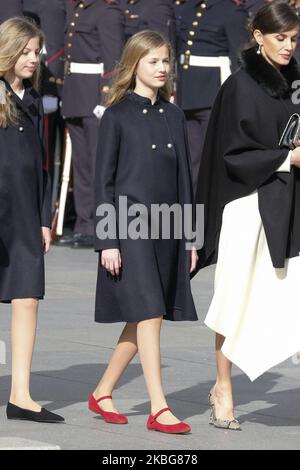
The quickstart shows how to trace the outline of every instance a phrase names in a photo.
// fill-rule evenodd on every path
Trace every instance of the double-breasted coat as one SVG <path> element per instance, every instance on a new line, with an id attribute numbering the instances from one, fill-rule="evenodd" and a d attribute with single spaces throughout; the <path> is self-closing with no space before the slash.
<path id="1" fill-rule="evenodd" d="M 96 216 L 96 227 L 95 248 L 99 253 L 99 265 L 96 296 L 96 313 L 95 318 L 97 322 L 139 321 L 163 315 L 165 319 L 178 321 L 183 320 L 198 320 L 191 293 L 189 272 L 190 264 L 190 251 L 185 249 L 185 239 L 176 240 L 171 234 L 170 239 L 141 239 L 134 239 L 119 236 L 118 218 L 125 217 L 119 206 L 119 196 L 127 196 L 127 207 L 139 202 L 149 210 L 152 204 L 192 204 L 192 196 L 188 150 L 183 111 L 160 97 L 153 106 L 150 100 L 130 92 L 122 101 L 108 108 L 105 112 L 100 125 L 95 178 L 95 211 L 102 204 L 111 204 L 117 210 L 116 235 L 101 239 L 97 236 L 97 225 L 104 219 L 100 215 Z M 121 276 L 112 278 L 100 264 L 102 249 L 120 248 L 122 261 Z M 135 214 L 128 218 L 128 223 L 135 219 Z"/>
<path id="2" fill-rule="evenodd" d="M 14 93 L 8 84 L 1 79 L 1 90 L 4 84 L 7 93 L 11 94 L 18 111 L 18 123 L 4 128 L 0 128 L 0 302 L 7 302 L 15 298 L 42 298 L 44 294 L 44 258 L 41 226 L 51 227 L 50 188 L 50 183 L 47 173 L 44 168 L 43 133 L 43 112 L 41 98 L 31 85 L 30 81 L 25 81 L 25 93 L 22 100 Z"/>

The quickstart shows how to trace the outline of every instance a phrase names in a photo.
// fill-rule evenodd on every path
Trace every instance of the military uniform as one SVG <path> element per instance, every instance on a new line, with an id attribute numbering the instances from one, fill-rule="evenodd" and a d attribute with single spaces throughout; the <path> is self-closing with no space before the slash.
<path id="1" fill-rule="evenodd" d="M 45 82 L 46 94 L 48 89 L 52 94 L 61 95 L 64 72 L 64 34 L 66 18 L 65 4 L 65 0 L 42 0 L 39 13 L 40 19 L 41 27 L 46 36 L 46 62 L 48 73 L 47 88 Z"/>
<path id="2" fill-rule="evenodd" d="M 232 0 L 175 0 L 174 5 L 177 21 L 178 34 L 177 47 L 178 80 L 177 87 L 177 103 L 184 110 L 187 120 L 189 141 L 191 150 L 193 181 L 194 190 L 196 185 L 204 139 L 211 109 L 220 86 L 237 66 L 237 55 L 239 47 L 249 39 L 246 29 L 247 14 L 244 8 L 236 5 Z"/>
<path id="3" fill-rule="evenodd" d="M 75 205 L 77 217 L 74 232 L 82 235 L 83 247 L 87 239 L 87 245 L 92 245 L 91 239 L 93 234 L 93 214 L 94 210 L 92 184 L 94 172 L 95 155 L 97 144 L 98 120 L 93 112 L 96 106 L 100 105 L 102 93 L 106 92 L 111 76 L 111 72 L 119 59 L 124 45 L 124 34 L 123 15 L 118 3 L 114 1 L 110 3 L 104 0 L 66 0 L 67 21 L 65 51 L 65 78 L 62 96 L 62 115 L 66 117 L 72 143 L 73 185 Z"/>
<path id="4" fill-rule="evenodd" d="M 125 36 L 127 40 L 134 34 L 142 30 L 154 30 L 164 35 L 168 39 L 169 39 L 173 46 L 175 45 L 175 19 L 173 7 L 173 0 L 121 0 L 121 3 L 125 19 Z"/>
<path id="5" fill-rule="evenodd" d="M 8 0 L 10 1 L 4 0 L 0 0 L 0 24 L 6 20 L 12 17 L 17 16 L 21 16 L 22 14 L 22 0 Z"/>
<path id="6" fill-rule="evenodd" d="M 241 4 L 242 4 L 247 11 L 250 19 L 252 18 L 263 5 L 269 3 L 269 1 L 267 0 L 242 0 Z"/>

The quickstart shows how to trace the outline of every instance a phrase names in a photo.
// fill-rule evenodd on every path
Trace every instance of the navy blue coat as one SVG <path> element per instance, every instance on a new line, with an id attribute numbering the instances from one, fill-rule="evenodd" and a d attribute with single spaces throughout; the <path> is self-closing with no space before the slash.
<path id="1" fill-rule="evenodd" d="M 246 29 L 247 13 L 243 7 L 239 7 L 231 0 L 190 0 L 182 1 L 178 5 L 174 1 L 178 27 L 177 43 L 178 61 L 178 72 L 177 103 L 184 110 L 211 108 L 220 87 L 220 69 L 216 67 L 190 66 L 186 69 L 180 62 L 180 55 L 190 50 L 190 55 L 215 57 L 220 56 L 229 56 L 232 70 L 236 70 L 237 62 L 237 56 L 240 46 L 249 40 Z"/>
<path id="2" fill-rule="evenodd" d="M 121 8 L 117 2 L 110 4 L 103 0 L 91 0 L 79 1 L 66 0 L 67 25 L 65 39 L 65 57 L 66 61 L 65 76 L 62 99 L 63 103 L 62 112 L 65 117 L 83 117 L 92 116 L 94 108 L 101 102 L 101 93 L 109 83 L 110 75 L 121 55 L 124 44 L 124 20 Z M 71 73 L 69 66 L 70 62 L 89 64 L 95 64 L 104 63 L 104 75 L 96 74 L 85 74 Z"/>
<path id="3" fill-rule="evenodd" d="M 43 132 L 43 112 L 41 98 L 28 81 L 25 85 L 25 94 L 22 101 L 13 92 L 5 81 L 6 90 L 12 94 L 12 98 L 15 102 L 19 113 L 18 123 L 4 128 L 0 128 L 0 302 L 9 301 L 14 298 L 21 297 L 27 298 L 31 297 L 42 298 L 44 294 L 44 259 L 41 226 L 51 226 L 50 191 L 50 183 L 47 173 L 44 169 Z"/>
<path id="4" fill-rule="evenodd" d="M 100 204 L 108 203 L 115 207 L 119 215 L 119 196 L 127 196 L 129 205 L 136 203 L 142 203 L 149 209 L 152 203 L 192 204 L 192 197 L 189 158 L 184 116 L 180 109 L 160 98 L 153 106 L 150 100 L 133 93 L 128 95 L 119 103 L 106 110 L 100 124 L 95 179 L 95 201 L 96 209 Z M 103 267 L 99 266 L 96 297 L 96 321 L 100 322 L 139 321 L 163 315 L 165 319 L 177 321 L 197 319 L 191 292 L 189 271 L 190 263 L 190 251 L 185 250 L 185 240 L 165 239 L 125 239 L 115 235 L 102 240 L 95 236 L 95 247 L 99 254 L 99 264 L 101 257 L 101 249 L 120 248 L 122 260 L 122 269 L 120 278 L 112 278 Z M 104 219 L 99 215 L 95 218 L 96 226 Z M 135 219 L 134 215 L 128 218 L 128 224 Z"/>

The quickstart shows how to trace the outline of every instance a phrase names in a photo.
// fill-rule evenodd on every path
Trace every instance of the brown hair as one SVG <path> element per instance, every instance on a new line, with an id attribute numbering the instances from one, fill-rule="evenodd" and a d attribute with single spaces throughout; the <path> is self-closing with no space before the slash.
<path id="1" fill-rule="evenodd" d="M 252 38 L 251 42 L 245 48 L 253 47 L 257 44 L 253 36 L 253 32 L 258 29 L 263 34 L 281 33 L 295 29 L 300 29 L 300 19 L 297 15 L 294 8 L 285 1 L 281 0 L 275 0 L 261 7 L 250 22 L 248 26 L 249 31 Z"/>
<path id="2" fill-rule="evenodd" d="M 139 61 L 150 52 L 150 50 L 165 46 L 168 48 L 171 67 L 171 71 L 173 68 L 173 52 L 170 43 L 159 33 L 152 31 L 143 31 L 137 33 L 130 38 L 125 45 L 121 59 L 113 72 L 113 77 L 112 84 L 105 103 L 106 106 L 110 106 L 118 102 L 126 95 L 128 91 L 133 90 L 135 86 L 135 76 Z M 169 100 L 172 92 L 172 73 L 169 79 L 160 90 L 160 93 L 164 99 Z"/>
<path id="3" fill-rule="evenodd" d="M 19 58 L 22 54 L 24 49 L 30 40 L 31 39 L 37 37 L 39 41 L 40 48 L 42 49 L 44 42 L 44 36 L 41 30 L 31 20 L 20 17 L 15 17 L 3 22 L 0 26 L 0 78 L 5 76 L 5 74 L 13 69 Z M 6 91 L 5 96 L 1 97 L 0 106 L 0 127 L 6 127 L 10 123 L 15 123 L 17 120 L 17 111 L 15 106 L 8 93 Z M 31 79 L 32 84 L 36 88 L 38 88 L 39 77 L 40 73 L 40 67 L 38 66 Z"/>

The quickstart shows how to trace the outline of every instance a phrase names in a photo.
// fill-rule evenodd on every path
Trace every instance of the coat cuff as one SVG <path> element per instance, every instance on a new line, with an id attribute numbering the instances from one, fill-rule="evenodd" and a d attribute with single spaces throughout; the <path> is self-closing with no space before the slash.
<path id="1" fill-rule="evenodd" d="M 292 151 L 290 150 L 286 159 L 280 166 L 276 171 L 277 172 L 290 172 L 291 164 L 291 155 Z"/>
<path id="2" fill-rule="evenodd" d="M 101 240 L 96 237 L 95 236 L 94 247 L 95 251 L 97 252 L 108 249 L 118 249 L 120 248 L 120 244 L 118 239 L 109 239 Z"/>

